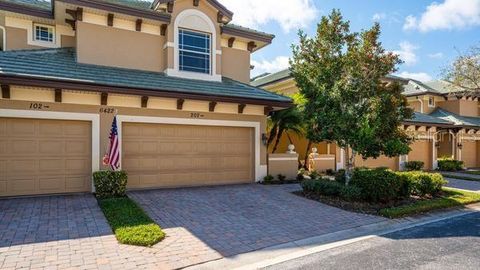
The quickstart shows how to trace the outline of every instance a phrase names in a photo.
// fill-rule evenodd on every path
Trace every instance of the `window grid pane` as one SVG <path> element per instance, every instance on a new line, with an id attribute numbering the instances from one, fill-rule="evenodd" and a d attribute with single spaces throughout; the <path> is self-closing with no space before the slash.
<path id="1" fill-rule="evenodd" d="M 35 40 L 41 41 L 52 42 L 53 42 L 53 28 L 49 27 L 42 26 L 36 25 L 35 28 Z"/>
<path id="2" fill-rule="evenodd" d="M 206 34 L 188 31 L 184 30 L 179 30 L 179 54 L 180 70 L 185 71 L 196 72 L 208 74 L 210 73 L 210 60 L 211 46 L 210 35 Z"/>

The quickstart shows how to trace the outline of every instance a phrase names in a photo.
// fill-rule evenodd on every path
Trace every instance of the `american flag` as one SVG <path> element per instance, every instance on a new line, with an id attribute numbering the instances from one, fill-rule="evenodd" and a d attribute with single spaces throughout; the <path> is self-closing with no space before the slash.
<path id="1" fill-rule="evenodd" d="M 110 144 L 109 159 L 108 163 L 114 172 L 120 168 L 120 154 L 118 136 L 117 121 L 116 116 L 115 116 L 112 123 L 112 126 L 110 134 Z"/>

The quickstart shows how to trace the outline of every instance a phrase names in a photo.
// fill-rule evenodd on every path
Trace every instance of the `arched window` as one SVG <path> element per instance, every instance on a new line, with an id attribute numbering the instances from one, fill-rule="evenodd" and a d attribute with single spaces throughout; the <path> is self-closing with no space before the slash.
<path id="1" fill-rule="evenodd" d="M 211 80 L 220 81 L 222 77 L 216 73 L 216 49 L 217 37 L 216 28 L 211 18 L 202 12 L 194 9 L 187 9 L 178 14 L 174 23 L 174 42 L 175 46 L 174 53 L 174 70 L 167 70 L 167 74 L 175 76 L 185 77 L 195 79 Z"/>

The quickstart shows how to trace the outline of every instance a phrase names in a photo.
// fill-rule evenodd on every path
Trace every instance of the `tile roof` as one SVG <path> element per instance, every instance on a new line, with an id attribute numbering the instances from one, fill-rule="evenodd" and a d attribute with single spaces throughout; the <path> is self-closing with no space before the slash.
<path id="1" fill-rule="evenodd" d="M 25 6 L 29 7 L 42 9 L 45 10 L 51 10 L 51 1 L 49 0 L 2 0 L 2 1 L 11 3 Z"/>
<path id="2" fill-rule="evenodd" d="M 275 35 L 260 31 L 246 27 L 230 23 L 223 25 L 222 28 L 226 28 L 240 30 L 240 31 L 252 33 L 252 34 L 257 35 L 263 36 L 267 38 L 272 39 L 276 36 Z"/>
<path id="3" fill-rule="evenodd" d="M 479 127 L 480 125 L 480 118 L 478 117 L 474 117 L 462 116 L 445 110 L 438 107 L 435 111 L 430 114 L 430 115 L 446 121 L 449 121 L 453 123 L 458 126 L 464 126 Z"/>
<path id="4" fill-rule="evenodd" d="M 291 102 L 290 98 L 283 96 L 226 78 L 223 78 L 221 82 L 194 80 L 168 76 L 161 72 L 153 72 L 76 63 L 75 48 L 62 48 L 60 49 L 49 49 L 0 52 L 0 76 L 15 76 L 24 78 L 48 80 L 81 84 L 89 84 L 114 87 L 121 87 L 151 91 L 168 92 L 173 93 L 248 99 L 259 100 L 287 104 Z"/>
<path id="5" fill-rule="evenodd" d="M 453 125 L 454 123 L 448 120 L 447 120 L 430 115 L 417 112 L 414 112 L 414 115 L 412 119 L 406 119 L 405 122 L 422 123 L 429 124 L 448 125 Z"/>
<path id="6" fill-rule="evenodd" d="M 284 80 L 291 78 L 291 74 L 289 69 L 285 69 L 274 73 L 268 74 L 262 77 L 258 77 L 251 81 L 251 85 L 258 87 L 259 87 L 276 82 Z"/>

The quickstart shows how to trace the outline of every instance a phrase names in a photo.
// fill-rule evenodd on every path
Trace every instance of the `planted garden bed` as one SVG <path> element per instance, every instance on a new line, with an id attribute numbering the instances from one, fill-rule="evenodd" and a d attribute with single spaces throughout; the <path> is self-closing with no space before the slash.
<path id="1" fill-rule="evenodd" d="M 344 184 L 342 177 L 337 177 L 335 181 L 321 178 L 312 180 L 306 180 L 302 182 L 303 190 L 295 194 L 314 200 L 350 211 L 384 216 L 390 218 L 396 218 L 423 213 L 434 210 L 460 206 L 472 203 L 480 202 L 480 193 L 462 191 L 442 187 L 447 183 L 440 174 L 436 174 L 420 172 L 395 172 L 384 169 L 356 169 L 348 186 Z"/>

